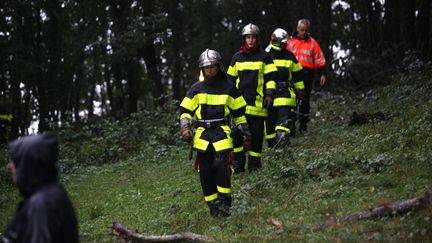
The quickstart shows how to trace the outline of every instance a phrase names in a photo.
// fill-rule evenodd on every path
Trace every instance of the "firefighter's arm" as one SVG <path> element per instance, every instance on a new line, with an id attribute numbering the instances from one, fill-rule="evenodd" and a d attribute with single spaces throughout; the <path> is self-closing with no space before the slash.
<path id="1" fill-rule="evenodd" d="M 294 62 L 292 66 L 291 72 L 292 74 L 294 86 L 294 90 L 297 98 L 301 100 L 304 99 L 304 88 L 305 90 L 304 81 L 304 71 L 300 63 L 298 62 Z"/>
<path id="2" fill-rule="evenodd" d="M 268 107 L 272 106 L 275 93 L 276 93 L 276 85 L 275 76 L 277 73 L 277 67 L 273 61 L 273 60 L 270 55 L 267 55 L 264 59 L 264 70 L 263 70 L 265 86 L 265 96 L 263 106 L 268 108 Z"/>
<path id="3" fill-rule="evenodd" d="M 193 138 L 193 134 L 191 128 L 191 118 L 190 114 L 186 113 L 183 113 L 180 118 L 180 122 L 181 136 L 182 141 L 187 142 L 191 142 Z"/>
<path id="4" fill-rule="evenodd" d="M 324 54 L 319 44 L 313 38 L 314 43 L 314 47 L 313 51 L 314 61 L 315 66 L 320 77 L 320 85 L 323 86 L 325 85 L 327 81 L 326 66 L 326 62 Z"/>
<path id="5" fill-rule="evenodd" d="M 235 85 L 236 85 L 236 81 L 238 77 L 238 71 L 237 69 L 235 60 L 232 60 L 230 66 L 228 67 L 227 74 L 228 79 Z"/>
<path id="6" fill-rule="evenodd" d="M 327 74 L 325 66 L 321 66 L 317 68 L 317 71 L 320 77 L 320 85 L 323 86 L 327 83 Z"/>
<path id="7" fill-rule="evenodd" d="M 237 129 L 241 131 L 243 138 L 243 145 L 245 150 L 249 150 L 251 147 L 251 135 L 247 122 L 245 115 L 246 107 L 246 102 L 243 97 L 240 93 L 238 89 L 235 87 L 231 90 L 230 97 L 228 104 L 229 109 L 231 110 L 231 115 L 232 113 L 234 123 Z"/>
<path id="8" fill-rule="evenodd" d="M 244 115 L 245 113 L 247 104 L 244 98 L 241 94 L 239 90 L 234 86 L 231 91 L 229 95 L 229 97 L 227 105 L 231 112 L 231 114 L 233 118 L 234 124 L 237 126 L 242 123 L 246 123 L 246 119 Z"/>
<path id="9" fill-rule="evenodd" d="M 183 100 L 180 105 L 180 123 L 181 135 L 182 141 L 189 142 L 193 141 L 193 134 L 191 128 L 191 124 L 192 116 L 197 107 L 197 104 L 195 96 L 192 96 L 190 91 L 188 94 Z"/>

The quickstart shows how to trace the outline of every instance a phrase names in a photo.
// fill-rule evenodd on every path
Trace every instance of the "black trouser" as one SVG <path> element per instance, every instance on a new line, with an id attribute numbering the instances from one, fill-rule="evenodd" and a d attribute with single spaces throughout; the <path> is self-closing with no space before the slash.
<path id="1" fill-rule="evenodd" d="M 246 115 L 247 122 L 251 133 L 252 138 L 252 142 L 251 149 L 248 153 L 248 170 L 251 172 L 257 170 L 262 167 L 261 162 L 261 155 L 263 142 L 264 132 L 264 125 L 265 117 L 262 117 Z M 235 151 L 233 154 L 233 163 L 234 169 L 236 173 L 244 171 L 246 162 L 245 159 L 245 150 Z M 237 131 L 238 132 L 233 132 L 233 136 L 234 148 L 241 148 L 243 144 L 243 140 L 241 132 Z"/>
<path id="2" fill-rule="evenodd" d="M 275 129 L 278 117 L 277 110 L 277 108 L 273 107 L 269 108 L 268 107 L 267 119 L 266 117 L 265 126 L 265 135 L 267 143 L 269 148 L 273 148 L 275 145 L 276 140 L 276 136 Z"/>
<path id="3" fill-rule="evenodd" d="M 205 152 L 199 151 L 197 152 L 199 157 L 199 171 L 201 184 L 205 200 L 209 205 L 212 215 L 213 215 L 211 206 L 214 205 L 217 199 L 222 201 L 222 203 L 228 204 L 229 200 L 229 207 L 231 203 L 230 197 L 231 191 L 231 170 L 229 162 L 229 151 L 216 152 L 211 144 L 210 144 Z M 215 204 L 214 211 L 215 210 L 218 210 Z"/>
<path id="4" fill-rule="evenodd" d="M 314 70 L 310 68 L 305 67 L 303 68 L 304 72 L 304 79 L 305 91 L 304 98 L 302 101 L 299 112 L 300 112 L 299 117 L 300 124 L 305 124 L 309 121 L 310 107 L 310 98 L 314 76 Z"/>
<path id="5" fill-rule="evenodd" d="M 272 107 L 268 109 L 268 117 L 267 115 L 265 126 L 266 124 L 266 139 L 269 147 L 272 148 L 275 146 L 276 138 L 275 129 L 276 125 L 284 127 L 289 129 L 291 130 L 287 133 L 290 134 L 293 128 L 292 127 L 294 126 L 293 122 L 295 118 L 292 111 L 295 107 L 285 106 L 278 106 L 276 107 Z"/>

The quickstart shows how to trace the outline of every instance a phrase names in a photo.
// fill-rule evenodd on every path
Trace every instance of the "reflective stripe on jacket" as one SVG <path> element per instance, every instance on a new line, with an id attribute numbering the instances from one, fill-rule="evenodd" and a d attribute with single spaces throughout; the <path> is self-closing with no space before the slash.
<path id="1" fill-rule="evenodd" d="M 256 116 L 267 117 L 267 109 L 263 107 L 263 101 L 266 94 L 272 95 L 275 93 L 276 83 L 273 76 L 277 70 L 277 69 L 269 54 L 260 48 L 255 52 L 246 54 L 239 52 L 235 53 L 232 59 L 227 72 L 229 79 L 234 82 L 246 101 L 247 105 L 246 110 L 246 114 Z"/>
<path id="2" fill-rule="evenodd" d="M 272 46 L 269 52 L 272 57 L 275 64 L 278 70 L 277 75 L 275 75 L 275 79 L 277 84 L 277 88 L 273 106 L 296 106 L 296 96 L 293 88 L 300 90 L 304 90 L 304 84 L 302 74 L 303 70 L 301 64 L 297 60 L 293 53 L 285 50 L 282 50 L 278 47 Z"/>
<path id="3" fill-rule="evenodd" d="M 306 39 L 299 39 L 294 37 L 288 41 L 287 46 L 287 50 L 292 52 L 303 67 L 306 67 L 314 69 L 323 66 L 325 66 L 326 62 L 324 55 L 318 43 L 314 38 L 310 37 Z"/>
<path id="4" fill-rule="evenodd" d="M 222 75 L 226 78 L 220 78 L 213 83 L 209 84 L 205 82 L 196 82 L 188 91 L 186 96 L 182 101 L 180 105 L 180 120 L 184 118 L 192 119 L 194 114 L 200 120 L 210 120 L 223 118 L 227 118 L 232 115 L 235 125 L 246 123 L 246 119 L 244 115 L 246 106 L 246 102 L 236 87 L 231 82 L 227 80 L 225 75 Z M 194 138 L 194 148 L 202 151 L 206 151 L 209 144 L 212 143 L 216 151 L 229 150 L 233 148 L 233 144 L 231 136 L 231 128 L 227 125 L 219 125 L 221 126 L 208 128 L 202 127 L 197 128 Z"/>

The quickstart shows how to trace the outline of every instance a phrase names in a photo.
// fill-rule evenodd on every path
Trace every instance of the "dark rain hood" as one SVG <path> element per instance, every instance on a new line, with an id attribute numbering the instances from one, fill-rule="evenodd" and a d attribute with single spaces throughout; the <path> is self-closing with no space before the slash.
<path id="1" fill-rule="evenodd" d="M 56 136 L 53 134 L 45 134 L 43 135 L 27 136 L 9 143 L 11 158 L 14 162 L 16 169 L 16 184 L 21 194 L 25 197 L 29 197 L 41 186 L 58 180 L 58 174 L 56 165 L 58 158 L 58 142 Z"/>

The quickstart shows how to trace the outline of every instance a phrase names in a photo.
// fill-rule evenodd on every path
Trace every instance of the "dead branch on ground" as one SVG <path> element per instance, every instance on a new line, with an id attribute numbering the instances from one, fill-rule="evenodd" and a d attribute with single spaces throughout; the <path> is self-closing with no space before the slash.
<path id="1" fill-rule="evenodd" d="M 133 230 L 132 230 L 127 226 L 123 224 L 114 222 L 112 226 L 111 225 L 112 234 L 116 235 L 124 240 L 124 241 L 129 242 L 139 243 L 148 242 L 214 242 L 214 239 L 210 237 L 189 232 L 186 232 L 169 235 L 144 235 L 140 234 Z"/>
<path id="2" fill-rule="evenodd" d="M 373 208 L 337 218 L 338 217 L 333 216 L 324 221 L 317 224 L 312 225 L 300 226 L 294 226 L 289 228 L 288 230 L 297 230 L 305 228 L 314 229 L 322 229 L 327 228 L 334 225 L 338 225 L 362 220 L 367 220 L 386 217 L 393 217 L 405 214 L 411 211 L 417 211 L 431 206 L 431 202 L 432 200 L 430 192 L 423 192 L 419 197 L 386 204 Z"/>

